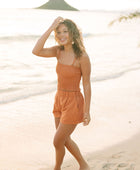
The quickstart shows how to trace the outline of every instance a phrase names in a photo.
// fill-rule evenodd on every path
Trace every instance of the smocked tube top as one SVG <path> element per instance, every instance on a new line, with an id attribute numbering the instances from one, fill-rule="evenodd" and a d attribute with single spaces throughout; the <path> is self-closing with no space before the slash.
<path id="1" fill-rule="evenodd" d="M 57 62 L 56 70 L 58 81 L 57 88 L 58 90 L 67 91 L 80 91 L 80 86 L 79 88 L 80 84 L 81 76 L 81 72 L 80 68 L 72 65 L 66 65 L 59 62 Z"/>

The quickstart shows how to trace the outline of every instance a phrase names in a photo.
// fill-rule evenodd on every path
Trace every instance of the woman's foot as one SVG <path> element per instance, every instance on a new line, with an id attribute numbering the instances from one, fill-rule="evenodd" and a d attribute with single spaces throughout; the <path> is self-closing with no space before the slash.
<path id="1" fill-rule="evenodd" d="M 79 170 L 90 170 L 90 168 L 88 164 L 86 163 L 83 165 L 81 165 Z"/>

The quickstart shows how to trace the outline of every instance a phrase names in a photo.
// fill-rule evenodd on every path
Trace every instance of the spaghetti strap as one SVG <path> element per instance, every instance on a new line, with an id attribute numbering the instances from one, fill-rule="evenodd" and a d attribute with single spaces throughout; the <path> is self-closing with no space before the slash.
<path id="1" fill-rule="evenodd" d="M 60 49 L 57 49 L 57 57 L 56 55 L 57 61 L 59 59 L 60 55 Z"/>
<path id="2" fill-rule="evenodd" d="M 76 58 L 74 57 L 72 65 L 73 66 L 76 60 Z"/>

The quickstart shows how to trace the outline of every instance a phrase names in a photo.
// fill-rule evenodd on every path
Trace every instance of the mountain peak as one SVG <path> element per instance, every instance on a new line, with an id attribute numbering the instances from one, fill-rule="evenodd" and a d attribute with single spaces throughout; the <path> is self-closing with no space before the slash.
<path id="1" fill-rule="evenodd" d="M 71 6 L 63 0 L 49 0 L 48 2 L 44 4 L 39 7 L 36 8 L 39 9 L 45 9 L 60 10 L 68 10 L 77 11 L 79 10 Z"/>

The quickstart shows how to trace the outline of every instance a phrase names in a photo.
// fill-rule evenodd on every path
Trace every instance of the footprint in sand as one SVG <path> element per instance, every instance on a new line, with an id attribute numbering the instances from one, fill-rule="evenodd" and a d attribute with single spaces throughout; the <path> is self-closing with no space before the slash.
<path id="1" fill-rule="evenodd" d="M 118 169 L 119 168 L 127 167 L 128 165 L 128 163 L 121 163 L 118 165 Z"/>
<path id="2" fill-rule="evenodd" d="M 118 163 L 120 164 L 114 163 L 106 163 L 102 166 L 102 170 L 134 170 L 135 168 L 135 164 L 123 163 Z"/>
<path id="3" fill-rule="evenodd" d="M 124 163 L 120 163 L 117 167 L 118 169 L 122 169 L 127 168 L 124 170 L 134 170 L 135 166 L 134 164 Z"/>
<path id="4" fill-rule="evenodd" d="M 122 154 L 126 152 L 123 151 L 118 153 L 117 153 L 113 155 L 112 154 L 112 158 L 116 158 L 115 159 L 122 157 Z"/>
<path id="5" fill-rule="evenodd" d="M 135 170 L 135 164 L 131 164 L 129 168 L 125 169 L 126 170 Z"/>
<path id="6" fill-rule="evenodd" d="M 114 167 L 116 164 L 114 163 L 107 163 L 103 165 L 102 169 L 107 170 Z"/>

